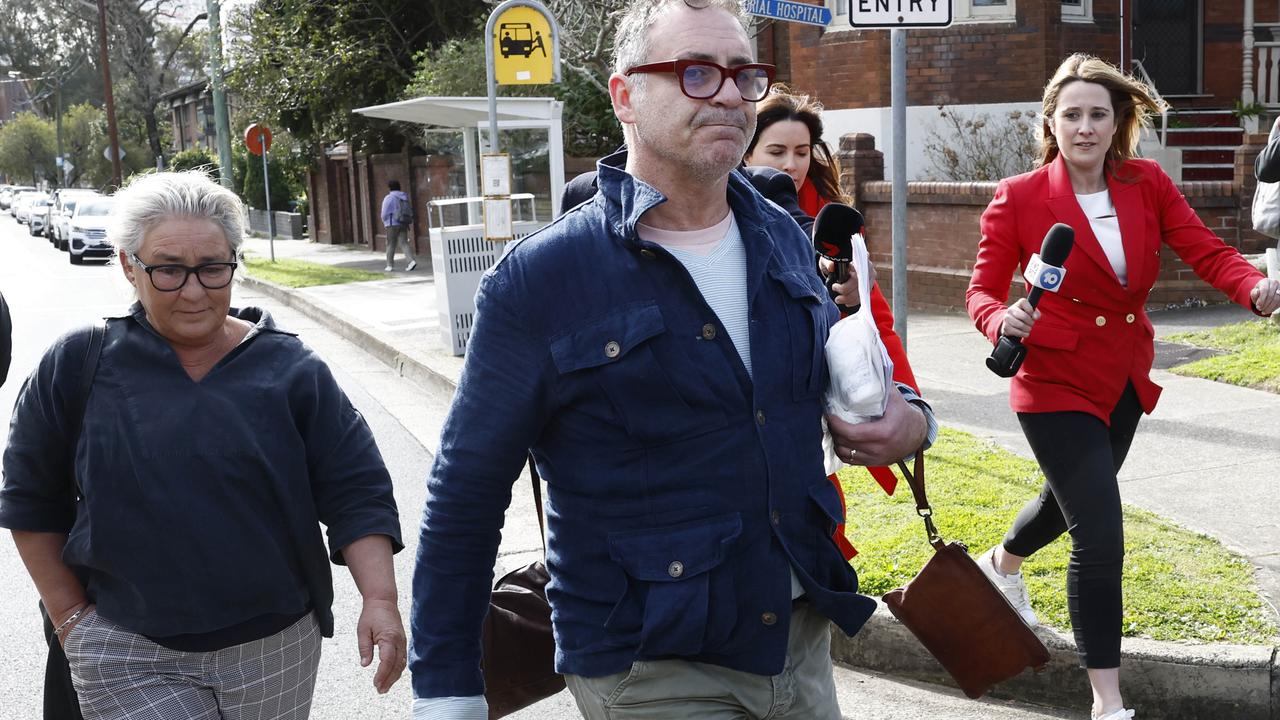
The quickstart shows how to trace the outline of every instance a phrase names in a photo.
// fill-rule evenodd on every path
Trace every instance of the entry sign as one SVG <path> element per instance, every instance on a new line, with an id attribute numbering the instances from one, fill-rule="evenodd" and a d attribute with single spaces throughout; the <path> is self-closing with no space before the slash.
<path id="1" fill-rule="evenodd" d="M 851 26 L 861 29 L 894 29 L 948 27 L 952 21 L 952 4 L 955 0 L 849 0 L 849 17 Z"/>
<path id="2" fill-rule="evenodd" d="M 545 16 L 532 7 L 524 6 L 514 6 L 501 13 L 494 24 L 493 46 L 496 83 L 500 85 L 527 84 L 549 84 L 554 82 L 554 62 L 553 33 Z"/>
<path id="3" fill-rule="evenodd" d="M 272 141 L 272 133 L 268 127 L 254 123 L 247 127 L 244 133 L 244 141 L 248 149 L 252 154 L 261 156 L 270 149 Z"/>
<path id="4" fill-rule="evenodd" d="M 751 14 L 785 21 L 796 22 L 820 26 L 828 26 L 831 21 L 831 10 L 821 5 L 815 5 L 787 0 L 750 0 L 748 10 Z"/>

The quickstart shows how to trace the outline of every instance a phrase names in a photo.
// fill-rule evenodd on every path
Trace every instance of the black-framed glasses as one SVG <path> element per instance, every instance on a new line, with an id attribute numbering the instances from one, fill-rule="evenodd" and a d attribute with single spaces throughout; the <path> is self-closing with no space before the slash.
<path id="1" fill-rule="evenodd" d="M 143 262 L 134 254 L 130 254 L 131 261 L 147 273 L 155 290 L 163 292 L 173 292 L 181 290 L 187 282 L 191 275 L 195 275 L 200 285 L 209 290 L 225 288 L 231 282 L 238 263 L 233 261 L 225 261 L 204 263 L 193 267 L 179 264 L 165 264 L 149 265 Z"/>
<path id="2" fill-rule="evenodd" d="M 682 59 L 635 66 L 625 71 L 624 75 L 629 76 L 635 73 L 655 73 L 672 72 L 678 80 L 682 92 L 691 99 L 700 100 L 710 99 L 718 93 L 727 79 L 732 79 L 744 101 L 757 103 L 766 96 L 776 71 L 775 66 L 761 63 L 744 64 L 727 68 L 711 61 L 694 59 Z"/>

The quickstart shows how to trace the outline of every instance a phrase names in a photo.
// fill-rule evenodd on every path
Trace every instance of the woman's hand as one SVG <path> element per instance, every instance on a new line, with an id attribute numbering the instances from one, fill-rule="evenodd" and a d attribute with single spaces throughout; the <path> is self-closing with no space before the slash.
<path id="1" fill-rule="evenodd" d="M 836 283 L 831 286 L 831 290 L 835 293 L 833 300 L 839 305 L 850 307 L 855 307 L 860 304 L 856 271 L 851 264 L 848 268 L 849 275 L 844 283 Z M 835 262 L 819 256 L 818 262 L 820 270 L 824 276 L 831 274 L 835 268 Z M 874 265 L 869 265 L 870 285 L 875 285 L 877 278 Z"/>
<path id="2" fill-rule="evenodd" d="M 1264 278 L 1258 282 L 1252 290 L 1250 296 L 1252 303 L 1259 313 L 1263 315 L 1270 315 L 1280 309 L 1280 281 L 1269 278 Z"/>
<path id="3" fill-rule="evenodd" d="M 1033 323 L 1041 317 L 1040 311 L 1032 307 L 1027 299 L 1023 298 L 1008 307 L 1001 325 L 1000 334 L 1009 337 L 1025 338 L 1030 334 Z"/>
<path id="4" fill-rule="evenodd" d="M 407 663 L 407 642 L 398 607 L 395 601 L 371 599 L 366 598 L 357 626 L 357 634 L 361 667 L 367 667 L 372 663 L 374 646 L 378 651 L 378 667 L 373 680 L 376 690 L 381 694 L 386 693 L 402 675 Z"/>
<path id="5" fill-rule="evenodd" d="M 51 615 L 50 619 L 56 632 L 59 644 L 64 647 L 67 638 L 75 627 L 92 612 L 97 608 L 95 604 L 87 604 L 80 607 L 73 607 L 55 616 Z M 79 616 L 75 614 L 79 608 Z"/>

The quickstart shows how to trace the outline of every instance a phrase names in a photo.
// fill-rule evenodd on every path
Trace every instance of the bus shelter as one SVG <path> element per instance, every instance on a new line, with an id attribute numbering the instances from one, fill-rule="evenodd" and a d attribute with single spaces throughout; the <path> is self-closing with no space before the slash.
<path id="1" fill-rule="evenodd" d="M 358 109 L 354 112 L 370 117 L 422 125 L 424 145 L 450 152 L 460 146 L 463 181 L 455 194 L 436 195 L 428 203 L 429 232 L 437 311 L 443 347 L 454 355 L 464 355 L 475 313 L 474 296 L 483 273 L 500 259 L 508 243 L 485 239 L 479 181 L 480 156 L 489 146 L 488 98 L 450 97 L 426 97 Z M 498 98 L 497 109 L 500 147 L 511 156 L 513 215 L 513 241 L 538 230 L 559 214 L 564 184 L 561 102 L 551 98 Z"/>

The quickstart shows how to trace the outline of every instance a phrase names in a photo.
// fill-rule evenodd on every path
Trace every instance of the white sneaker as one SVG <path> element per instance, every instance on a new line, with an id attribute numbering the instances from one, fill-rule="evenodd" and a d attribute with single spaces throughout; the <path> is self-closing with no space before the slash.
<path id="1" fill-rule="evenodd" d="M 1029 627 L 1033 628 L 1038 625 L 1038 620 L 1031 606 L 1027 590 L 1021 573 L 1010 574 L 1006 576 L 999 573 L 995 566 L 994 553 L 997 548 L 993 547 L 977 559 L 978 566 L 992 583 L 1006 598 Z M 1114 719 L 1108 716 L 1107 720 L 1121 720 L 1118 716 Z"/>
<path id="2" fill-rule="evenodd" d="M 1103 716 L 1099 716 L 1091 712 L 1091 718 L 1094 720 L 1129 720 L 1135 717 L 1135 709 L 1122 709 L 1114 711 Z"/>
<path id="3" fill-rule="evenodd" d="M 390 272 L 394 271 L 394 267 L 391 265 L 386 265 L 384 269 L 385 272 Z"/>
<path id="4" fill-rule="evenodd" d="M 406 267 L 406 271 L 412 271 L 416 268 L 418 264 L 417 264 L 416 260 L 412 260 Z"/>

